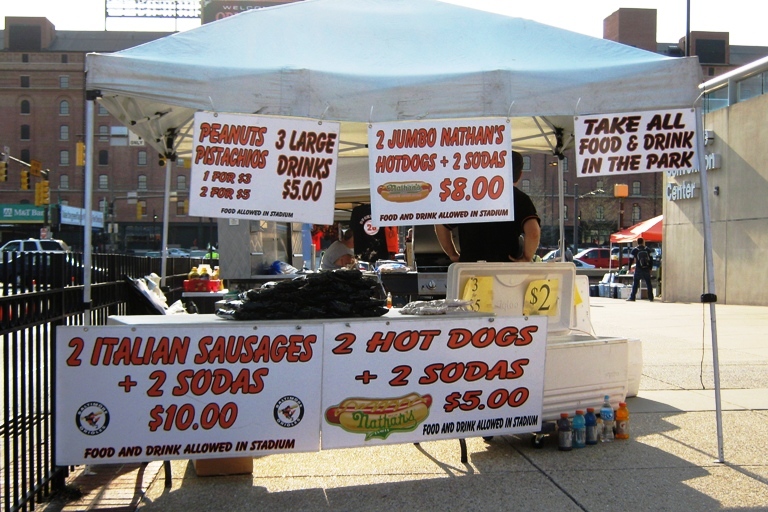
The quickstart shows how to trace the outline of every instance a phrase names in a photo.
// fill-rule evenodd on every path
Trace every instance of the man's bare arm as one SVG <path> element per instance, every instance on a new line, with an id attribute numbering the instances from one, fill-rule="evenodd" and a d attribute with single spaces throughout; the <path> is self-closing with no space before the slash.
<path id="1" fill-rule="evenodd" d="M 540 225 L 536 219 L 530 219 L 524 224 L 523 229 L 525 238 L 525 242 L 523 254 L 524 261 L 528 262 L 533 261 L 533 258 L 539 246 L 541 233 Z"/>
<path id="2" fill-rule="evenodd" d="M 459 262 L 459 254 L 454 244 L 451 231 L 443 225 L 439 224 L 435 226 L 435 232 L 439 243 L 442 249 L 452 262 Z"/>

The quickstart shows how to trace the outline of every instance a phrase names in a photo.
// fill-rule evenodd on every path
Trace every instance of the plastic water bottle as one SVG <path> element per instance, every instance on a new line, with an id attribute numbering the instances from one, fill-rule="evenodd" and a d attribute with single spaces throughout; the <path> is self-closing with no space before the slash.
<path id="1" fill-rule="evenodd" d="M 600 410 L 600 414 L 603 425 L 601 438 L 602 442 L 610 442 L 614 440 L 614 411 L 609 401 L 609 395 L 605 395 L 603 404 Z"/>
<path id="2" fill-rule="evenodd" d="M 572 422 L 573 434 L 573 448 L 582 448 L 586 446 L 586 423 L 583 410 L 577 410 Z"/>
<path id="3" fill-rule="evenodd" d="M 393 302 L 391 292 L 389 292 L 387 293 L 386 302 L 386 307 L 388 308 L 392 308 Z"/>
<path id="4" fill-rule="evenodd" d="M 625 402 L 620 402 L 615 415 L 616 419 L 616 430 L 615 435 L 616 439 L 629 439 L 630 435 L 629 422 L 629 411 Z"/>
<path id="5" fill-rule="evenodd" d="M 598 442 L 599 435 L 597 427 L 597 418 L 594 411 L 594 408 L 588 407 L 585 415 L 585 419 L 586 437 L 585 441 L 587 445 L 596 445 Z"/>
<path id="6" fill-rule="evenodd" d="M 568 413 L 561 413 L 560 418 L 557 422 L 558 434 L 558 449 L 562 451 L 568 451 L 572 450 L 573 444 L 573 433 L 570 422 L 568 417 Z"/>

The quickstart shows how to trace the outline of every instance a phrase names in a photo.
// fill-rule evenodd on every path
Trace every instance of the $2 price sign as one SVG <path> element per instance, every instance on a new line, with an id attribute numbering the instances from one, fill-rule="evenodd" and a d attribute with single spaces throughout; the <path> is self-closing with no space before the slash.
<path id="1" fill-rule="evenodd" d="M 547 279 L 545 280 L 535 280 L 530 282 L 526 291 L 524 301 L 523 314 L 526 315 L 558 316 L 559 280 Z"/>

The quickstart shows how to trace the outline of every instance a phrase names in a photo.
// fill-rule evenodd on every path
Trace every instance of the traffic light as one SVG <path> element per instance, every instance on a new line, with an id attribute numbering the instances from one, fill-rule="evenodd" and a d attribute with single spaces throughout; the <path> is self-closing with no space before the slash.
<path id="1" fill-rule="evenodd" d="M 35 206 L 40 206 L 41 204 L 41 183 L 39 182 L 35 184 L 35 189 L 34 202 Z"/>
<path id="2" fill-rule="evenodd" d="M 143 217 L 143 211 L 142 204 L 138 202 L 136 204 L 136 215 L 138 220 L 141 220 Z"/>
<path id="3" fill-rule="evenodd" d="M 47 179 L 39 182 L 36 186 L 36 189 L 39 184 L 40 192 L 39 191 L 40 198 L 40 205 L 50 205 L 50 183 Z"/>
<path id="4" fill-rule="evenodd" d="M 76 166 L 85 166 L 85 142 L 76 142 Z"/>
<path id="5" fill-rule="evenodd" d="M 189 199 L 184 199 L 183 204 L 183 212 L 186 216 L 189 212 Z"/>
<path id="6" fill-rule="evenodd" d="M 21 178 L 21 190 L 29 190 L 30 186 L 29 185 L 29 172 L 27 169 L 23 169 L 20 176 Z"/>
<path id="7" fill-rule="evenodd" d="M 0 160 L 0 182 L 4 182 L 7 181 L 7 162 L 2 160 Z"/>

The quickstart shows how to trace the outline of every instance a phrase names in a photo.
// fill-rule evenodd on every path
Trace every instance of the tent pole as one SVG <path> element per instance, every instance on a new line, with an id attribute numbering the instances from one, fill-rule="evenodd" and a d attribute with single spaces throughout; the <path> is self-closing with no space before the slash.
<path id="1" fill-rule="evenodd" d="M 716 462 L 724 463 L 722 415 L 720 388 L 719 363 L 715 307 L 716 303 L 714 270 L 713 261 L 713 250 L 711 236 L 711 222 L 708 187 L 703 138 L 704 129 L 703 124 L 703 113 L 701 107 L 696 107 L 696 124 L 698 165 L 700 174 L 702 205 L 702 215 L 707 283 L 706 292 L 702 296 L 701 301 L 709 303 L 713 361 L 715 396 L 717 437 L 718 443 L 718 457 Z"/>
<path id="2" fill-rule="evenodd" d="M 85 306 L 84 325 L 91 325 L 91 317 L 90 312 L 91 308 L 92 254 L 92 208 L 93 186 L 93 163 L 94 107 L 95 95 L 89 92 L 86 97 L 85 134 L 85 149 L 84 192 L 83 206 L 85 211 L 83 245 L 83 261 L 84 273 L 83 302 Z"/>
<path id="3" fill-rule="evenodd" d="M 170 158 L 166 158 L 166 164 L 165 187 L 164 194 L 163 217 L 162 239 L 161 266 L 161 289 L 166 287 L 167 266 L 168 244 L 169 214 L 170 194 L 171 168 L 172 162 Z"/>
<path id="4" fill-rule="evenodd" d="M 558 168 L 559 198 L 559 244 L 558 242 L 562 262 L 567 261 L 566 257 L 565 248 L 564 211 L 565 211 L 564 202 L 564 161 L 560 154 L 558 156 Z"/>

